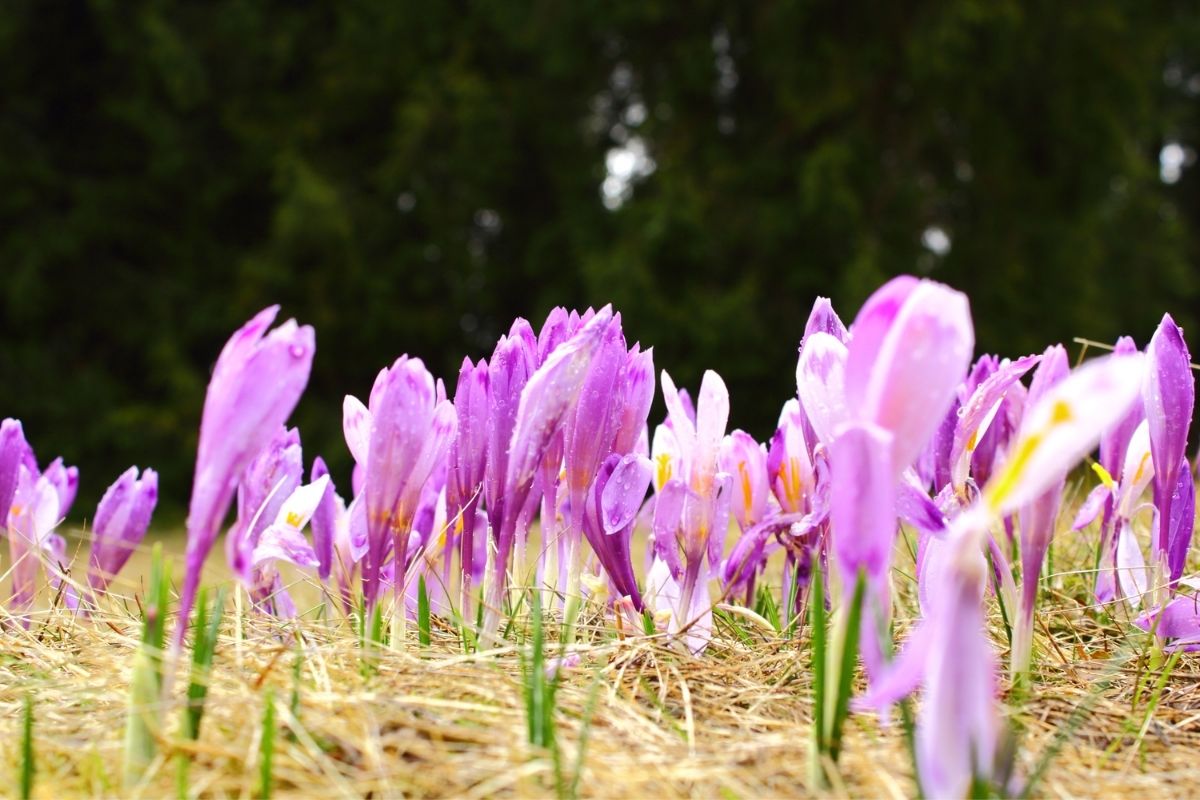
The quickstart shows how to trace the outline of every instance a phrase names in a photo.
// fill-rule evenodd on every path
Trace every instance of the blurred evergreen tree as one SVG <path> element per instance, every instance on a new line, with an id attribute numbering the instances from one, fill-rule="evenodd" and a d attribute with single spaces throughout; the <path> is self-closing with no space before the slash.
<path id="1" fill-rule="evenodd" d="M 83 469 L 82 509 L 130 462 L 161 468 L 166 502 L 185 503 L 202 396 L 211 362 L 230 330 L 272 301 L 319 330 L 312 385 L 296 416 L 311 455 L 323 452 L 344 484 L 349 460 L 340 439 L 340 397 L 366 392 L 377 370 L 402 351 L 422 356 L 451 386 L 461 355 L 482 356 L 516 314 L 539 321 L 551 305 L 617 304 L 631 339 L 655 345 L 658 365 L 689 386 L 710 366 L 724 375 L 734 397 L 734 424 L 763 437 L 792 386 L 795 347 L 813 297 L 830 294 L 846 318 L 880 281 L 899 272 L 926 273 L 971 295 L 981 348 L 1015 356 L 1079 334 L 1108 341 L 1127 331 L 1144 344 L 1164 309 L 1195 332 L 1200 183 L 1186 166 L 1200 137 L 1200 15 L 1188 4 L 1093 3 L 1051 7 L 1023 0 L 894 3 L 870 9 L 834 2 L 462 2 L 424 4 L 369 0 L 339 2 L 10 0 L 0 18 L 0 415 L 20 416 L 43 458 L 60 453 Z M 1168 143 L 1183 161 L 1178 175 L 1160 174 L 1160 154 Z"/>

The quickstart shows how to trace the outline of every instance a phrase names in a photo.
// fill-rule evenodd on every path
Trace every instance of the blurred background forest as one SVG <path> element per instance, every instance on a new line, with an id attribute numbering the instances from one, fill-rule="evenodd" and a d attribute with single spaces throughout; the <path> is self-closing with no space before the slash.
<path id="1" fill-rule="evenodd" d="M 813 297 L 828 294 L 849 321 L 861 300 L 886 277 L 906 271 L 933 277 L 970 293 L 981 349 L 1016 356 L 1077 335 L 1108 341 L 1128 332 L 1144 345 L 1164 309 L 1175 315 L 1200 351 L 1200 181 L 1192 164 L 1200 139 L 1200 7 L 1184 2 L 1049 4 L 1017 0 L 853 4 L 836 2 L 693 3 L 610 0 L 411 3 L 388 0 L 309 2 L 122 0 L 4 0 L 0 28 L 0 416 L 19 416 L 43 459 L 58 453 L 82 468 L 82 502 L 92 503 L 121 469 L 133 463 L 161 470 L 167 504 L 186 504 L 200 409 L 210 366 L 228 333 L 270 302 L 317 329 L 318 352 L 309 391 L 296 414 L 310 456 L 323 452 L 344 484 L 349 460 L 340 438 L 340 399 L 347 391 L 364 397 L 377 370 L 403 351 L 420 356 L 452 387 L 461 356 L 483 357 L 517 314 L 539 323 L 552 305 L 616 304 L 629 338 L 655 347 L 656 363 L 690 386 L 707 366 L 723 374 L 733 394 L 733 424 L 765 437 L 794 385 L 795 350 Z"/>

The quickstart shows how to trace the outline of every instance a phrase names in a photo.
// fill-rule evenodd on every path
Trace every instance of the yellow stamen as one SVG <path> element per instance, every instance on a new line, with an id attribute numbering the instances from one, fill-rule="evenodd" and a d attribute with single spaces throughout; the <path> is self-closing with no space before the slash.
<path id="1" fill-rule="evenodd" d="M 1091 465 L 1092 470 L 1095 472 L 1101 481 L 1110 491 L 1115 492 L 1117 489 L 1117 484 L 1111 475 L 1100 463 L 1096 462 Z"/>

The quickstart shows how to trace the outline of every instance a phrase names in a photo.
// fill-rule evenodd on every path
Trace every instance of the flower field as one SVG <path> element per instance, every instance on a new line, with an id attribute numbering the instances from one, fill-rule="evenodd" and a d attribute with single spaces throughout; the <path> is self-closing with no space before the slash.
<path id="1" fill-rule="evenodd" d="M 694 396 L 656 368 L 653 348 L 627 343 L 619 312 L 555 310 L 539 328 L 518 319 L 486 360 L 465 360 L 452 388 L 415 357 L 401 356 L 340 410 L 354 474 L 338 481 L 287 422 L 308 381 L 317 333 L 267 308 L 234 334 L 218 357 L 206 395 L 186 532 L 161 538 L 152 528 L 158 481 L 152 468 L 127 470 L 92 511 L 72 508 L 79 474 L 60 459 L 45 463 L 16 419 L 0 427 L 0 508 L 7 508 L 0 641 L 0 759 L 16 796 L 676 797 L 1185 795 L 1200 775 L 1199 581 L 1194 574 L 1195 468 L 1187 453 L 1195 379 L 1183 333 L 1171 319 L 1113 343 L 1010 357 L 976 354 L 969 299 L 941 283 L 900 276 L 881 287 L 846 324 L 825 299 L 797 329 L 796 396 L 780 398 L 779 426 L 765 442 L 728 426 L 731 398 L 717 372 L 706 372 Z M 659 395 L 667 416 L 649 419 Z"/>

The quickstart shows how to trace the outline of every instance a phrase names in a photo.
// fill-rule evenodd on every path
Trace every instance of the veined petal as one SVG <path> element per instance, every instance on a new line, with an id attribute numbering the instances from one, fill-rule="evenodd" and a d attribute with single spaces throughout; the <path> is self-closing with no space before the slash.
<path id="1" fill-rule="evenodd" d="M 301 568 L 312 568 L 320 566 L 314 551 L 301 530 L 288 525 L 272 524 L 264 531 L 252 555 L 253 564 L 257 566 L 269 560 L 282 560 Z"/>
<path id="2" fill-rule="evenodd" d="M 968 369 L 975 341 L 967 299 L 963 294 L 939 283 L 903 276 L 890 281 L 867 300 L 854 323 L 845 368 L 845 397 L 854 417 L 871 422 L 891 432 L 894 438 L 891 464 L 897 475 L 914 462 L 938 427 Z"/>
<path id="3" fill-rule="evenodd" d="M 797 366 L 797 379 L 798 399 L 819 440 L 827 445 L 832 441 L 837 429 L 851 418 L 847 403 L 845 385 L 845 372 L 848 355 L 847 346 L 831 335 L 817 332 L 806 338 Z"/>
<path id="4" fill-rule="evenodd" d="M 604 532 L 611 535 L 628 527 L 633 521 L 640 509 L 651 481 L 652 469 L 649 460 L 637 455 L 631 454 L 620 458 L 603 489 L 601 497 L 601 515 Z"/>
<path id="5" fill-rule="evenodd" d="M 855 423 L 843 427 L 832 443 L 830 459 L 833 472 L 831 506 L 833 548 L 846 580 L 851 581 L 861 567 L 873 578 L 878 578 L 886 573 L 896 532 L 896 479 L 891 460 L 893 438 L 889 431 L 869 423 Z"/>
<path id="6" fill-rule="evenodd" d="M 1104 356 L 1085 364 L 1055 386 L 1026 412 L 1022 433 L 1011 447 L 1009 460 L 984 489 L 983 497 L 990 513 L 1000 517 L 1010 513 L 1042 493 L 1094 447 L 1103 432 L 1122 418 L 1137 399 L 1145 367 L 1140 355 Z"/>

